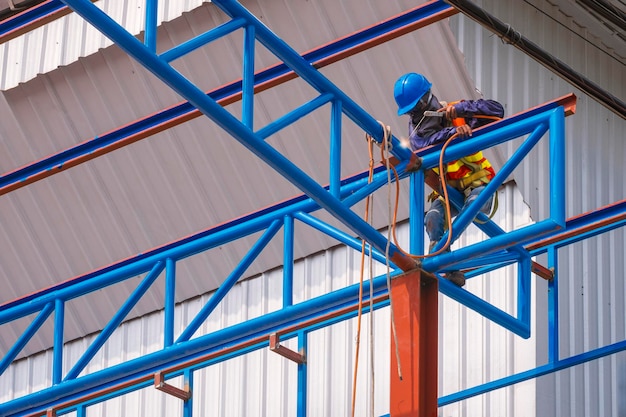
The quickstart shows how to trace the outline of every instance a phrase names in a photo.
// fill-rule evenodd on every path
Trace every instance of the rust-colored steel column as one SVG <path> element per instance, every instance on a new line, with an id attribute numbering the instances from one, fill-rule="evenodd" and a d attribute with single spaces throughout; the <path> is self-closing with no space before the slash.
<path id="1" fill-rule="evenodd" d="M 390 386 L 390 417 L 437 417 L 437 386 L 438 348 L 438 280 L 427 272 L 416 269 L 392 279 L 390 292 L 398 346 L 396 358 L 396 344 L 393 336 L 391 337 Z M 398 367 L 398 357 L 400 364 L 400 371 Z"/>

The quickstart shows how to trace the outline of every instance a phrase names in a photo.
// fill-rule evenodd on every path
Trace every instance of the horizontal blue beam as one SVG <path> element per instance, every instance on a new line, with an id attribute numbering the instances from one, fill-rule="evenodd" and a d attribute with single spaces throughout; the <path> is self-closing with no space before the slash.
<path id="1" fill-rule="evenodd" d="M 358 283 L 312 299 L 301 302 L 230 327 L 177 344 L 156 352 L 73 379 L 62 382 L 58 384 L 7 402 L 0 404 L 0 416 L 18 416 L 26 410 L 33 413 L 60 406 L 64 403 L 79 398 L 86 393 L 102 390 L 113 385 L 149 376 L 165 368 L 174 368 L 193 359 L 225 348 L 230 345 L 243 343 L 252 339 L 295 326 L 302 323 L 355 304 L 358 300 L 360 290 Z M 363 293 L 368 294 L 370 284 L 376 297 L 387 293 L 387 275 L 363 283 Z M 392 276 L 399 275 L 402 271 L 392 272 Z"/>
<path id="2" fill-rule="evenodd" d="M 438 405 L 439 407 L 466 399 L 517 383 L 532 379 L 578 365 L 626 350 L 626 340 L 570 357 L 566 359 L 560 360 L 526 371 L 522 372 L 468 389 L 460 391 L 454 394 L 443 396 L 438 399 Z"/>
<path id="3" fill-rule="evenodd" d="M 554 107 L 549 103 L 544 107 L 538 108 L 531 112 L 525 112 L 514 117 L 504 119 L 481 128 L 474 131 L 471 137 L 454 139 L 445 151 L 445 161 L 457 160 L 465 156 L 476 152 L 476 150 L 484 150 L 531 133 L 536 130 L 538 126 L 544 125 L 548 125 L 551 117 L 558 106 Z M 425 169 L 438 167 L 441 146 L 433 146 L 416 152 L 422 159 L 422 167 Z"/>
<path id="4" fill-rule="evenodd" d="M 0 324 L 10 321 L 41 310 L 50 300 L 59 299 L 68 300 L 105 287 L 148 271 L 158 262 L 169 258 L 177 261 L 212 248 L 266 229 L 276 220 L 296 212 L 312 212 L 319 209 L 319 206 L 305 195 L 301 195 L 219 225 L 178 241 L 151 250 L 89 273 L 49 287 L 0 306 Z M 367 173 L 360 173 L 342 181 L 341 195 L 352 196 L 368 184 Z M 387 175 L 383 170 L 377 170 L 374 175 L 374 181 L 378 177 Z M 355 204 L 360 200 L 350 199 L 350 205 Z M 382 181 L 375 181 L 379 187 L 386 183 Z M 368 188 L 372 192 L 376 189 Z"/>
<path id="5" fill-rule="evenodd" d="M 48 17 L 67 8 L 68 7 L 59 0 L 50 0 L 32 7 L 18 14 L 0 22 L 0 37 L 5 36 L 11 32 L 19 30 L 38 20 Z M 67 12 L 71 11 L 69 8 Z"/>

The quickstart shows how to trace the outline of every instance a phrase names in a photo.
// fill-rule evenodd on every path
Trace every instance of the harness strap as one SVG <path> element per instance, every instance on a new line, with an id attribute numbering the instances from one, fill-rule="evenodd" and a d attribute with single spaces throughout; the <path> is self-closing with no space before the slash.
<path id="1" fill-rule="evenodd" d="M 468 187 L 473 186 L 473 188 L 477 187 L 481 185 L 486 184 L 490 181 L 488 177 L 491 173 L 485 169 L 481 169 L 478 171 L 474 172 L 468 176 L 458 180 L 448 179 L 445 181 L 450 185 L 459 190 L 463 191 L 467 189 Z"/>

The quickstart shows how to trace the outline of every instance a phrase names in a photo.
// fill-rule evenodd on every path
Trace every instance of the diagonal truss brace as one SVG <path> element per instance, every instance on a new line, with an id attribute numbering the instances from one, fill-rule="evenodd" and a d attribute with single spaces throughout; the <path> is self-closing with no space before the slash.
<path id="1" fill-rule="evenodd" d="M 378 250 L 388 253 L 391 262 L 404 270 L 411 270 L 417 266 L 416 262 L 404 254 L 393 244 L 388 245 L 386 238 L 319 184 L 266 142 L 248 126 L 237 119 L 137 39 L 102 11 L 87 0 L 64 0 L 65 3 L 175 91 L 182 96 L 249 150 L 310 197 L 331 214 Z M 330 92 L 341 105 L 343 112 L 351 118 L 369 134 L 380 142 L 383 137 L 383 129 L 381 125 L 308 63 L 297 53 L 275 35 L 244 8 L 234 1 L 215 1 L 214 3 L 232 16 L 244 17 L 259 40 L 307 81 L 322 93 Z M 400 146 L 398 140 L 394 138 L 395 144 L 395 156 L 403 161 L 411 160 L 412 153 L 407 149 Z M 244 76 L 244 99 L 246 81 Z"/>
<path id="2" fill-rule="evenodd" d="M 185 101 L 108 132 L 90 138 L 79 144 L 17 169 L 0 175 L 0 195 L 8 193 L 133 143 L 202 115 L 195 107 Z M 457 12 L 443 2 L 431 1 L 383 21 L 373 26 L 363 28 L 356 32 L 311 50 L 301 56 L 314 67 L 319 69 L 455 14 Z M 298 76 L 281 62 L 255 73 L 254 78 L 254 92 L 258 93 L 295 78 Z M 216 38 L 216 32 L 224 34 L 226 28 L 243 25 L 236 23 L 244 19 L 236 19 L 165 52 L 160 56 L 168 62 L 198 47 L 198 38 L 202 38 L 202 44 Z M 239 101 L 242 95 L 241 79 L 204 93 L 223 106 Z M 41 11 L 43 16 L 31 21 L 25 16 L 15 30 L 26 31 L 42 19 L 53 19 L 54 11 L 48 15 Z M 6 22 L 1 22 L 0 27 L 0 43 L 2 43 Z"/>

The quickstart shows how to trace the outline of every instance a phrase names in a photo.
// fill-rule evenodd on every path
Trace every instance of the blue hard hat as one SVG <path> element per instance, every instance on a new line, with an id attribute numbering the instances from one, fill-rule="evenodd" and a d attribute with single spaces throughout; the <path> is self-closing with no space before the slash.
<path id="1" fill-rule="evenodd" d="M 398 111 L 397 113 L 399 116 L 407 113 L 413 109 L 421 98 L 431 89 L 432 85 L 423 75 L 415 73 L 408 73 L 401 76 L 396 82 L 394 86 L 394 96 L 398 107 Z"/>

